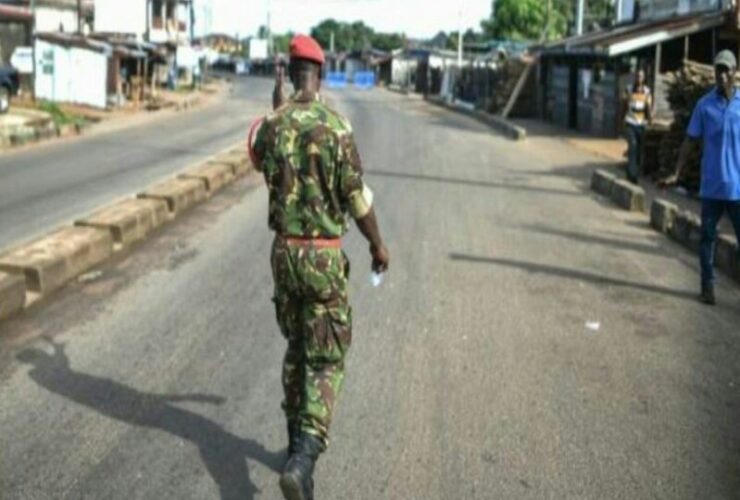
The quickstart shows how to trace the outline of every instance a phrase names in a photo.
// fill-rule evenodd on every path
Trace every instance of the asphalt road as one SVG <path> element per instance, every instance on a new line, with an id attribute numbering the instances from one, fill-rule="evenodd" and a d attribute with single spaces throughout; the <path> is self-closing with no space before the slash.
<path id="1" fill-rule="evenodd" d="M 28 150 L 0 155 L 0 249 L 25 241 L 85 214 L 113 199 L 134 194 L 156 181 L 244 139 L 250 121 L 256 116 L 258 99 L 270 91 L 271 83 L 268 79 L 240 79 L 235 80 L 230 98 L 204 108 L 198 108 L 187 112 L 157 116 L 141 126 L 83 137 L 79 140 L 59 141 Z"/>
<path id="2" fill-rule="evenodd" d="M 336 415 L 331 448 L 320 460 L 317 472 L 317 499 L 658 499 L 740 499 L 740 292 L 725 280 L 719 284 L 719 306 L 711 309 L 694 301 L 699 268 L 691 254 L 648 229 L 644 219 L 614 209 L 587 192 L 588 169 L 598 161 L 552 138 L 535 136 L 520 144 L 498 137 L 474 121 L 381 90 L 365 93 L 350 90 L 330 96 L 352 118 L 392 260 L 390 273 L 381 288 L 370 287 L 368 250 L 355 229 L 345 241 L 353 266 L 351 290 L 356 322 L 346 384 Z M 285 432 L 280 407 L 280 365 L 284 347 L 273 317 L 265 190 L 256 175 L 228 190 L 108 267 L 98 279 L 70 286 L 52 302 L 0 328 L 0 490 L 3 499 L 279 499 L 278 472 L 285 458 Z"/>

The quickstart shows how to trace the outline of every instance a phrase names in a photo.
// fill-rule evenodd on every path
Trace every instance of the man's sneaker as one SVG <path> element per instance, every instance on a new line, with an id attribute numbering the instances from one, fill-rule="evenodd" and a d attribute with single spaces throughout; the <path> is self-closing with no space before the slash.
<path id="1" fill-rule="evenodd" d="M 700 297 L 700 301 L 705 304 L 710 305 L 716 305 L 716 300 L 715 296 L 714 287 L 711 283 L 707 285 L 703 285 Z"/>

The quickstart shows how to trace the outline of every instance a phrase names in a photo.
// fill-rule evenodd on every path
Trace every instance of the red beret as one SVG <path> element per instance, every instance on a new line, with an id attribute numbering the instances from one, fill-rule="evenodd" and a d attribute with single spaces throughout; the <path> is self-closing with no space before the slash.
<path id="1" fill-rule="evenodd" d="M 290 58 L 304 59 L 315 62 L 321 65 L 325 64 L 325 57 L 323 51 L 317 41 L 308 36 L 302 35 L 296 35 L 292 40 L 290 46 Z"/>

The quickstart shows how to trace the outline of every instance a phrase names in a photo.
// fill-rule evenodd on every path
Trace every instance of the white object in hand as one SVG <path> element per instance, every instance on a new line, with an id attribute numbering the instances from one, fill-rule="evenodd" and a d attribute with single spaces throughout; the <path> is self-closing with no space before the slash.
<path id="1" fill-rule="evenodd" d="M 371 283 L 373 287 L 378 287 L 382 284 L 383 280 L 383 274 L 381 273 L 372 272 L 371 275 Z"/>

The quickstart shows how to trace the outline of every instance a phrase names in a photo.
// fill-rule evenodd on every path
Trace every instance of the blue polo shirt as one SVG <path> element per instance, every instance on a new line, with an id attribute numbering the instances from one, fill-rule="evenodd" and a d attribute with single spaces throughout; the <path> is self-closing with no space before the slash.
<path id="1" fill-rule="evenodd" d="M 740 200 L 740 92 L 736 89 L 733 97 L 728 102 L 720 93 L 716 87 L 699 100 L 693 112 L 687 131 L 689 137 L 703 140 L 703 151 L 700 194 L 702 198 L 724 200 Z"/>

